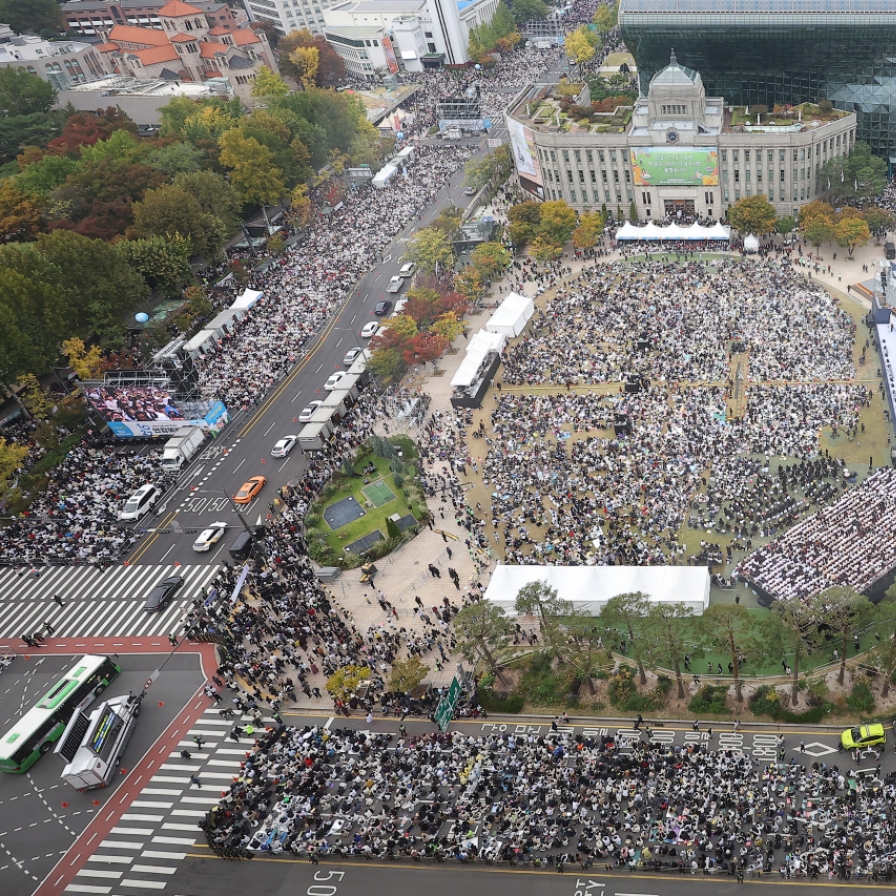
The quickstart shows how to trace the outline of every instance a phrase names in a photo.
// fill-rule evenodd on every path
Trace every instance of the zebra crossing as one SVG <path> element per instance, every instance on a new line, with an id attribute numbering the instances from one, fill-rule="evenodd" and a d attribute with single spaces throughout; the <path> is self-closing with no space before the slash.
<path id="1" fill-rule="evenodd" d="M 197 597 L 219 571 L 218 565 L 140 565 L 112 567 L 101 573 L 94 567 L 46 567 L 39 577 L 18 575 L 14 569 L 0 570 L 0 638 L 16 638 L 39 630 L 48 621 L 53 627 L 53 637 L 64 638 L 120 636 L 125 637 L 154 636 L 180 632 L 183 618 L 190 601 Z M 148 613 L 143 610 L 143 603 L 153 587 L 164 579 L 175 574 L 184 576 L 185 582 L 168 607 L 160 613 Z M 53 599 L 57 593 L 63 598 L 64 606 L 60 607 Z"/>
<path id="2" fill-rule="evenodd" d="M 211 706 L 196 722 L 121 817 L 115 826 L 64 890 L 66 894 L 88 894 L 131 896 L 151 890 L 173 890 L 173 876 L 195 842 L 205 849 L 204 835 L 197 825 L 229 787 L 251 745 L 251 740 L 244 736 L 239 743 L 227 738 L 236 720 L 223 719 Z M 201 787 L 191 786 L 191 774 L 199 779 Z M 200 748 L 192 740 L 196 734 L 204 739 Z M 189 761 L 180 756 L 183 748 L 191 753 Z"/>

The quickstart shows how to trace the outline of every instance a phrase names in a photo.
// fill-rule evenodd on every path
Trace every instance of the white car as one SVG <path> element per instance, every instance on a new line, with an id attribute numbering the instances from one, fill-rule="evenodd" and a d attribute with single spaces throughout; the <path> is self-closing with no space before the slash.
<path id="1" fill-rule="evenodd" d="M 343 365 L 350 367 L 362 352 L 361 348 L 353 348 L 348 351 L 343 359 Z"/>
<path id="2" fill-rule="evenodd" d="M 364 338 L 370 338 L 377 334 L 380 326 L 377 322 L 372 321 L 364 325 L 360 332 L 360 336 Z"/>
<path id="3" fill-rule="evenodd" d="M 313 400 L 307 407 L 303 408 L 298 417 L 299 422 L 306 423 L 310 421 L 315 411 L 324 403 L 320 400 Z"/>
<path id="4" fill-rule="evenodd" d="M 347 375 L 345 371 L 337 371 L 331 375 L 324 385 L 324 390 L 331 391 L 336 389 L 340 381 Z"/>
<path id="5" fill-rule="evenodd" d="M 402 277 L 398 276 L 393 276 L 391 279 L 387 288 L 387 292 L 391 293 L 395 293 L 400 292 L 403 286 L 403 281 Z"/>
<path id="6" fill-rule="evenodd" d="M 271 450 L 271 455 L 274 457 L 286 457 L 290 452 L 294 446 L 297 440 L 297 435 L 289 435 L 280 439 Z"/>
<path id="7" fill-rule="evenodd" d="M 202 531 L 193 544 L 193 550 L 196 552 L 205 552 L 210 550 L 223 537 L 227 527 L 228 523 L 219 521 L 212 523 L 209 527 Z"/>
<path id="8" fill-rule="evenodd" d="M 407 263 L 402 266 L 399 271 L 399 276 L 406 279 L 411 277 L 414 273 L 416 269 L 415 263 L 411 262 L 412 263 Z"/>

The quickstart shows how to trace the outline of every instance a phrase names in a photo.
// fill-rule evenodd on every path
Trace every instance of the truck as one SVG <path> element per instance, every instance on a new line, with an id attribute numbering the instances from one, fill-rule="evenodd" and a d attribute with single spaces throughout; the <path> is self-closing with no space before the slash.
<path id="1" fill-rule="evenodd" d="M 113 698 L 104 702 L 90 713 L 76 712 L 67 726 L 54 751 L 67 762 L 62 772 L 62 777 L 69 785 L 82 792 L 106 786 L 115 779 L 121 759 L 137 721 L 145 692 L 137 696 L 131 694 Z"/>
<path id="2" fill-rule="evenodd" d="M 205 434 L 200 426 L 184 426 L 177 430 L 174 435 L 165 442 L 161 463 L 162 468 L 169 472 L 178 472 L 184 464 L 192 458 L 200 448 L 205 440 Z"/>

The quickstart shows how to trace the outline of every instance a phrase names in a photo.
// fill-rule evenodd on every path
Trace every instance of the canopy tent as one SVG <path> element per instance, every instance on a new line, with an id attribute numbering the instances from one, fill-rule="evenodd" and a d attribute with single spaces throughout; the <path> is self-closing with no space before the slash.
<path id="1" fill-rule="evenodd" d="M 559 598 L 569 601 L 592 615 L 597 615 L 610 598 L 624 593 L 643 592 L 651 603 L 682 602 L 699 616 L 709 606 L 710 574 L 707 567 L 656 566 L 652 567 L 618 566 L 584 566 L 570 567 L 548 566 L 513 566 L 499 565 L 492 574 L 485 598 L 503 609 L 510 615 L 515 615 L 515 600 L 520 589 L 533 582 L 543 580 L 557 591 Z"/>
<path id="2" fill-rule="evenodd" d="M 464 387 L 470 386 L 476 379 L 487 356 L 493 352 L 500 352 L 506 343 L 506 336 L 501 333 L 491 333 L 481 330 L 467 343 L 465 357 L 451 381 L 451 386 Z"/>
<path id="3" fill-rule="evenodd" d="M 247 288 L 230 306 L 232 310 L 250 309 L 256 302 L 262 298 L 264 292 L 249 289 Z"/>
<path id="4" fill-rule="evenodd" d="M 214 344 L 217 336 L 213 330 L 203 329 L 184 344 L 183 348 L 185 352 L 194 357 L 210 344 Z"/>
<path id="5" fill-rule="evenodd" d="M 638 226 L 630 222 L 623 224 L 616 233 L 616 241 L 669 241 L 730 240 L 730 229 L 718 222 L 710 227 L 697 224 L 684 227 L 676 223 L 661 227 L 651 221 L 643 226 Z"/>
<path id="6" fill-rule="evenodd" d="M 500 333 L 510 337 L 518 336 L 522 331 L 534 312 L 534 303 L 532 299 L 514 292 L 511 292 L 491 316 L 486 324 L 485 329 L 491 333 Z"/>

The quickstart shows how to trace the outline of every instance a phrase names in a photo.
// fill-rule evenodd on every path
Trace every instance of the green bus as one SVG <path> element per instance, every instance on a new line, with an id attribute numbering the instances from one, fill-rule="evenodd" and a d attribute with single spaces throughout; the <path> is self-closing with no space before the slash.
<path id="1" fill-rule="evenodd" d="M 36 705 L 21 718 L 0 740 L 0 772 L 23 773 L 42 755 L 50 750 L 53 744 L 62 734 L 73 715 L 89 705 L 122 670 L 109 657 L 97 655 L 84 655 L 43 697 Z"/>

